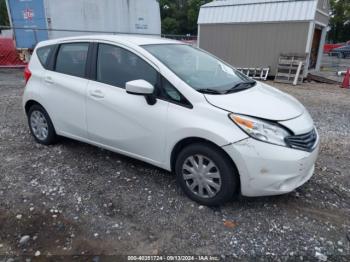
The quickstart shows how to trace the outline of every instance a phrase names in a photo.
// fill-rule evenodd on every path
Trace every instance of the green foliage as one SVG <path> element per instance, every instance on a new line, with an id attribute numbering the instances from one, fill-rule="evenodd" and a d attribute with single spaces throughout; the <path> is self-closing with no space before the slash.
<path id="1" fill-rule="evenodd" d="M 332 0 L 330 1 L 331 9 L 331 15 L 330 24 L 331 30 L 329 31 L 328 38 L 329 41 L 335 43 L 340 42 L 344 42 L 350 40 L 350 0 Z"/>
<path id="2" fill-rule="evenodd" d="M 179 27 L 179 23 L 176 19 L 169 17 L 167 17 L 162 20 L 162 32 L 166 32 L 166 34 L 178 34 Z"/>
<path id="3" fill-rule="evenodd" d="M 0 0 L 0 25 L 5 26 L 9 26 L 9 22 L 7 10 L 6 4 L 5 0 Z"/>
<path id="4" fill-rule="evenodd" d="M 197 34 L 197 22 L 200 6 L 206 3 L 211 2 L 211 0 L 159 0 L 161 12 L 162 24 L 162 34 L 179 34 L 184 35 L 188 34 L 195 35 Z"/>

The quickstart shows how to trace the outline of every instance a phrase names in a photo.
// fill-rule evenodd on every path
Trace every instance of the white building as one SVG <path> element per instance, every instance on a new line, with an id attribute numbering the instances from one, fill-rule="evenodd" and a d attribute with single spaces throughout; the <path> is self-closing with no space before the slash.
<path id="1" fill-rule="evenodd" d="M 161 35 L 161 24 L 159 4 L 157 0 L 105 0 L 101 1 L 91 0 L 44 0 L 44 5 L 48 29 L 53 29 L 49 33 L 49 39 L 77 35 L 86 34 L 86 32 L 79 32 L 79 31 L 114 32 Z M 55 29 L 70 30 L 76 30 L 77 32 L 64 31 L 55 31 Z"/>
<path id="2" fill-rule="evenodd" d="M 329 19 L 329 0 L 219 0 L 203 5 L 201 8 L 198 20 L 199 46 L 204 49 L 212 53 L 236 67 L 270 67 L 272 76 L 275 74 L 280 54 L 293 53 L 307 56 L 307 68 L 311 70 L 319 70 L 321 63 L 323 48 L 326 36 Z"/>

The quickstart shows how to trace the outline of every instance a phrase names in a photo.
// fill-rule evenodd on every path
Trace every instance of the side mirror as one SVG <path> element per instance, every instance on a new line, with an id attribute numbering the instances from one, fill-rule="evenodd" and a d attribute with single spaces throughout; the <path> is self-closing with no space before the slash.
<path id="1" fill-rule="evenodd" d="M 154 94 L 154 86 L 148 82 L 144 80 L 133 80 L 135 81 L 130 81 L 126 83 L 126 92 L 129 94 L 138 95 L 144 95 L 147 102 L 149 105 L 153 105 L 157 102 L 156 98 Z"/>
<path id="2" fill-rule="evenodd" d="M 139 95 L 150 95 L 154 93 L 154 86 L 148 82 L 144 80 L 133 80 L 135 81 L 130 81 L 126 83 L 126 92 L 130 94 Z"/>

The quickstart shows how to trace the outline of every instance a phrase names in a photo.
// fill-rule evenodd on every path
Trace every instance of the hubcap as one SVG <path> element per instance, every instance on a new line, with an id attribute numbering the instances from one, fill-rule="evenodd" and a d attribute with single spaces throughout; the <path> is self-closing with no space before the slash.
<path id="1" fill-rule="evenodd" d="M 46 119 L 42 112 L 38 111 L 33 111 L 30 117 L 30 124 L 33 132 L 36 138 L 40 140 L 45 140 L 48 136 L 48 124 Z"/>
<path id="2" fill-rule="evenodd" d="M 202 155 L 194 155 L 187 158 L 184 162 L 182 169 L 182 175 L 184 179 L 189 190 L 196 195 L 203 198 L 211 198 L 217 195 L 221 188 L 221 177 L 220 172 L 218 168 L 214 162 L 209 158 Z"/>

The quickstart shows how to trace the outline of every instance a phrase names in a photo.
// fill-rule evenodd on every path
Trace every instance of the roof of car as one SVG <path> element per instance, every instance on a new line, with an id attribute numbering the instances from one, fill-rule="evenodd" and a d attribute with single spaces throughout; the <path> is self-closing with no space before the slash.
<path id="1" fill-rule="evenodd" d="M 91 41 L 95 40 L 108 41 L 119 43 L 130 44 L 140 46 L 144 45 L 159 44 L 171 44 L 182 43 L 180 42 L 175 40 L 164 38 L 159 37 L 161 36 L 149 35 L 125 35 L 119 34 L 117 35 L 90 35 L 73 37 L 61 38 L 53 40 L 45 41 L 42 43 L 46 44 L 64 42 L 74 41 L 81 40 L 86 40 Z"/>

